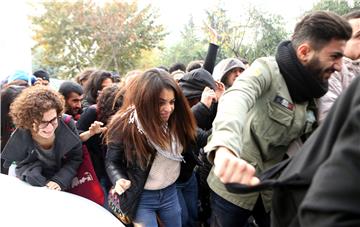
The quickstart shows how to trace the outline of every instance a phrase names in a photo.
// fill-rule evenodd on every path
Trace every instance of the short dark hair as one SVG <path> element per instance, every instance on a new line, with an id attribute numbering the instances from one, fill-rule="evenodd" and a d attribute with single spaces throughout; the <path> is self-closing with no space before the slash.
<path id="1" fill-rule="evenodd" d="M 189 72 L 195 69 L 202 68 L 204 63 L 204 61 L 202 60 L 194 60 L 190 62 L 189 62 L 186 69 L 186 72 Z"/>
<path id="2" fill-rule="evenodd" d="M 170 74 L 175 71 L 180 70 L 184 72 L 186 71 L 186 66 L 182 63 L 174 63 L 174 64 L 170 66 L 169 71 Z"/>
<path id="3" fill-rule="evenodd" d="M 64 99 L 68 99 L 69 95 L 73 92 L 79 94 L 77 95 L 82 95 L 84 92 L 82 86 L 75 82 L 71 81 L 66 81 L 62 83 L 59 89 L 59 93 L 60 93 L 66 98 Z"/>
<path id="4" fill-rule="evenodd" d="M 38 78 L 40 78 L 44 80 L 50 81 L 50 78 L 49 73 L 44 70 L 40 69 L 42 70 L 38 70 L 33 73 L 34 76 Z"/>
<path id="5" fill-rule="evenodd" d="M 344 18 L 340 16 L 335 13 L 327 11 L 315 11 L 305 16 L 295 27 L 294 33 L 292 39 L 292 44 L 295 49 L 305 42 L 309 41 L 312 48 L 316 50 L 320 50 L 329 42 L 333 39 L 342 40 L 350 40 L 352 33 L 352 29 L 349 23 Z"/>
<path id="6" fill-rule="evenodd" d="M 359 19 L 360 17 L 360 8 L 357 9 L 352 11 L 348 13 L 343 16 L 346 20 L 357 19 Z"/>

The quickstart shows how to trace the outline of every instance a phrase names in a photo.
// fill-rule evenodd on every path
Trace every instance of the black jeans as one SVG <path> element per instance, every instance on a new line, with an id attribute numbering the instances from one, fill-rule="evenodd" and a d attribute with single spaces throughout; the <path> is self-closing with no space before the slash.
<path id="1" fill-rule="evenodd" d="M 212 210 L 211 221 L 211 227 L 243 227 L 248 225 L 248 218 L 252 215 L 259 227 L 270 227 L 270 213 L 266 213 L 262 202 L 261 195 L 258 199 L 253 210 L 248 210 L 235 205 L 229 202 L 218 195 L 215 192 L 211 191 L 211 199 L 210 197 Z"/>

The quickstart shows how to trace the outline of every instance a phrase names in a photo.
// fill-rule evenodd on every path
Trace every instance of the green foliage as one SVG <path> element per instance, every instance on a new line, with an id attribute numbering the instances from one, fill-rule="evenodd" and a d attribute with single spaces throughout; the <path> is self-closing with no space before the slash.
<path id="1" fill-rule="evenodd" d="M 232 22 L 227 16 L 227 12 L 221 5 L 221 1 L 214 9 L 206 10 L 206 19 L 204 23 L 208 25 L 212 28 L 216 30 L 218 34 L 221 39 L 218 43 L 221 48 L 218 54 L 218 59 L 223 59 L 238 54 L 232 50 L 237 50 L 241 43 L 239 45 L 236 41 L 239 37 L 243 37 L 243 33 L 241 31 L 240 27 L 231 26 Z M 207 30 L 205 25 L 203 29 L 210 37 L 210 31 Z"/>
<path id="2" fill-rule="evenodd" d="M 254 8 L 249 9 L 247 18 L 243 20 L 243 24 L 235 23 L 228 18 L 226 10 L 222 9 L 220 6 L 211 11 L 207 11 L 207 23 L 211 25 L 222 36 L 221 51 L 217 58 L 222 59 L 232 57 L 244 58 L 251 62 L 257 58 L 264 56 L 274 55 L 278 43 L 286 38 L 287 34 L 285 30 L 285 25 L 281 16 L 262 12 Z"/>
<path id="3" fill-rule="evenodd" d="M 285 40 L 288 34 L 285 30 L 285 25 L 281 16 L 259 11 L 255 9 L 250 9 L 251 21 L 251 27 L 256 28 L 253 39 L 255 42 L 252 43 L 252 48 L 248 48 L 244 54 L 248 60 L 252 61 L 260 57 L 267 56 L 271 56 L 275 55 L 276 49 L 278 44 L 283 40 Z"/>
<path id="4" fill-rule="evenodd" d="M 312 10 L 310 11 L 322 10 L 326 10 L 334 12 L 340 15 L 343 15 L 348 13 L 353 10 L 352 9 L 356 7 L 360 7 L 360 0 L 357 0 L 353 1 L 353 5 L 350 4 L 350 1 L 346 0 L 321 0 L 314 4 Z"/>
<path id="5" fill-rule="evenodd" d="M 33 50 L 34 53 L 39 53 L 38 49 L 41 48 L 42 58 L 37 60 L 42 67 L 56 69 L 56 74 L 61 78 L 71 78 L 84 68 L 89 67 L 96 67 L 112 71 L 116 71 L 123 73 L 133 68 L 141 56 L 142 51 L 151 49 L 157 47 L 166 34 L 162 25 L 157 25 L 156 20 L 158 17 L 157 13 L 152 9 L 150 5 L 139 11 L 136 1 L 129 3 L 119 0 L 115 0 L 108 2 L 101 6 L 96 4 L 90 0 L 80 0 L 68 2 L 67 1 L 61 2 L 53 0 L 40 3 L 45 8 L 45 13 L 39 16 L 32 17 L 33 29 L 35 33 L 34 38 L 37 43 Z"/>
<path id="6" fill-rule="evenodd" d="M 195 60 L 202 60 L 205 58 L 207 47 L 201 40 L 196 33 L 196 28 L 192 17 L 190 17 L 189 21 L 184 27 L 183 31 L 181 33 L 181 40 L 165 50 L 160 59 L 157 65 L 164 65 L 168 67 L 175 63 L 179 62 L 187 65 L 190 61 Z"/>

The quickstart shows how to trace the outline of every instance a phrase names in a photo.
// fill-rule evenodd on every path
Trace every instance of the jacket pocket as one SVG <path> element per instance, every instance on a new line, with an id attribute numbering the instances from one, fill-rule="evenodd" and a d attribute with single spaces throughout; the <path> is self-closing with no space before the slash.
<path id="1" fill-rule="evenodd" d="M 253 130 L 256 136 L 259 141 L 263 146 L 274 145 L 274 146 L 281 145 L 285 145 L 288 139 L 287 133 L 292 123 L 294 116 L 293 111 L 287 109 L 273 102 L 269 102 L 266 107 L 268 107 L 263 109 L 264 113 L 258 113 L 254 119 L 253 126 Z"/>
<path id="2" fill-rule="evenodd" d="M 276 122 L 284 126 L 288 127 L 291 125 L 293 118 L 293 113 L 292 111 L 273 102 L 269 102 L 268 105 L 268 114 L 271 119 Z"/>

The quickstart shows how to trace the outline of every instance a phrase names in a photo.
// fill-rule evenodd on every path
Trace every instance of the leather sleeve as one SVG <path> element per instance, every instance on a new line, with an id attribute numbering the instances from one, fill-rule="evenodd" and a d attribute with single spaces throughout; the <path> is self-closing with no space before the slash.
<path id="1" fill-rule="evenodd" d="M 126 162 L 124 158 L 124 148 L 123 144 L 119 143 L 117 144 L 113 143 L 109 143 L 108 146 L 105 161 L 105 165 L 106 171 L 112 183 L 115 185 L 116 181 L 122 178 L 127 179 L 128 179 L 126 172 Z"/>

